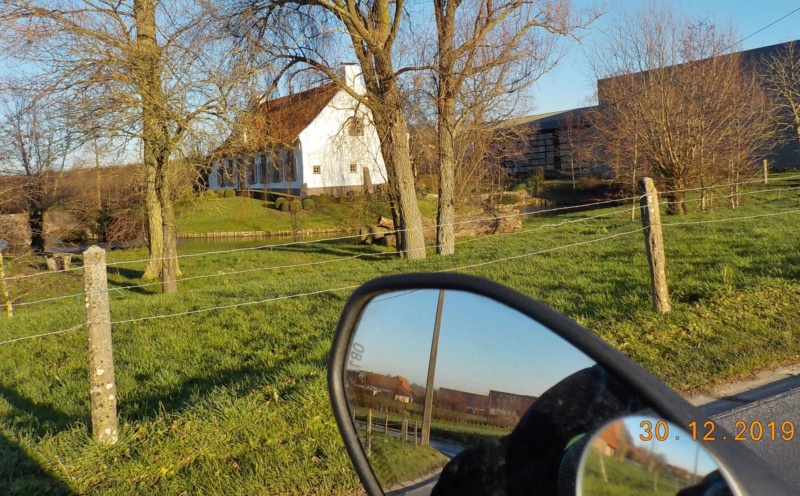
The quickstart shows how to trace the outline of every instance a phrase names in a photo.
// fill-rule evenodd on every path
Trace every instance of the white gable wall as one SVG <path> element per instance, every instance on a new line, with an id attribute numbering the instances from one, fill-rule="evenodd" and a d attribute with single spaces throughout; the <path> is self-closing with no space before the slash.
<path id="1" fill-rule="evenodd" d="M 283 146 L 271 153 L 267 151 L 243 157 L 226 157 L 216 160 L 209 178 L 210 189 L 261 189 L 265 187 L 273 192 L 289 192 L 293 194 L 312 195 L 324 192 L 340 195 L 349 190 L 360 190 L 364 185 L 365 174 L 364 169 L 368 170 L 371 185 L 386 184 L 386 170 L 377 133 L 371 121 L 371 113 L 344 90 L 340 90 L 307 128 L 300 132 L 293 151 Z M 355 64 L 345 64 L 342 68 L 342 76 L 347 83 L 359 93 L 365 92 L 360 78 L 360 69 Z M 254 176 L 249 174 L 246 183 L 233 172 L 235 167 L 229 167 L 227 176 L 222 165 L 232 163 L 236 159 L 243 160 L 248 166 L 256 169 Z M 361 136 L 350 135 L 348 120 L 355 116 L 361 118 L 363 131 Z M 296 178 L 288 182 L 289 155 L 294 152 Z M 280 161 L 279 182 L 272 177 L 273 161 Z M 267 162 L 267 167 L 261 167 L 262 162 Z"/>
<path id="2" fill-rule="evenodd" d="M 307 128 L 300 133 L 300 140 L 302 144 L 302 174 L 303 180 L 311 195 L 315 189 L 326 188 L 351 188 L 364 185 L 363 167 L 369 168 L 370 180 L 373 185 L 386 183 L 386 171 L 377 134 L 371 122 L 371 113 L 344 90 L 340 90 L 327 106 Z M 363 136 L 349 136 L 348 119 L 354 115 L 360 117 L 363 123 Z M 320 173 L 314 174 L 314 166 L 319 166 Z M 351 164 L 355 164 L 355 172 L 351 172 Z"/>

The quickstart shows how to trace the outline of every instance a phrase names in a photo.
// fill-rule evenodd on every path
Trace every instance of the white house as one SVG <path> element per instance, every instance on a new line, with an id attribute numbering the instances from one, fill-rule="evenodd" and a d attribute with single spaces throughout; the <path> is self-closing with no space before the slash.
<path id="1" fill-rule="evenodd" d="M 386 182 L 386 168 L 381 154 L 378 136 L 373 124 L 371 113 L 344 89 L 331 82 L 315 88 L 274 100 L 261 102 L 253 114 L 239 119 L 250 124 L 241 126 L 242 130 L 230 137 L 215 153 L 212 170 L 209 175 L 209 188 L 214 189 L 259 190 L 296 195 L 302 197 L 323 193 L 339 196 L 349 191 L 360 191 Z M 344 64 L 341 69 L 344 82 L 361 95 L 365 92 L 358 65 Z"/>

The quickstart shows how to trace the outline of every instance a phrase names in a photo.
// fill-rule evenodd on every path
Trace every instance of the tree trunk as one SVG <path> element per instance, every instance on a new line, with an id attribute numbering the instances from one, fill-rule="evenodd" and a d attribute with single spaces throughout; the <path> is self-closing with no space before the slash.
<path id="1" fill-rule="evenodd" d="M 424 259 L 426 255 L 422 218 L 419 210 L 410 158 L 407 129 L 398 95 L 389 94 L 384 101 L 380 112 L 374 112 L 375 125 L 379 135 L 385 137 L 381 142 L 382 154 L 386 163 L 389 186 L 390 201 L 393 205 L 393 220 L 398 231 L 397 249 L 404 257 L 412 259 Z"/>
<path id="2" fill-rule="evenodd" d="M 164 249 L 163 242 L 163 219 L 161 205 L 156 187 L 157 168 L 156 161 L 149 142 L 145 141 L 145 189 L 145 202 L 148 240 L 149 260 L 143 276 L 144 279 L 154 279 L 160 277 L 162 272 L 162 261 Z"/>
<path id="3" fill-rule="evenodd" d="M 396 115 L 391 120 L 389 132 L 391 137 L 388 144 L 391 148 L 390 152 L 392 156 L 391 162 L 395 172 L 396 184 L 399 229 L 403 231 L 402 240 L 404 245 L 397 248 L 403 252 L 405 257 L 411 259 L 426 259 L 426 251 L 422 219 L 417 200 L 407 137 L 408 133 L 402 111 L 398 106 Z"/>
<path id="4" fill-rule="evenodd" d="M 35 253 L 40 254 L 44 253 L 45 248 L 44 227 L 44 210 L 37 206 L 33 205 L 28 207 L 28 222 L 31 233 L 31 250 Z"/>
<path id="5" fill-rule="evenodd" d="M 438 254 L 443 255 L 453 254 L 455 250 L 454 231 L 455 214 L 454 197 L 454 175 L 455 163 L 454 140 L 454 125 L 455 99 L 450 97 L 440 98 L 439 109 L 439 176 L 437 222 L 437 234 L 436 241 Z"/>
<path id="6" fill-rule="evenodd" d="M 136 0 L 134 4 L 137 44 L 135 73 L 142 104 L 142 134 L 146 187 L 145 203 L 147 211 L 149 252 L 150 258 L 143 277 L 150 278 L 161 276 L 163 293 L 177 292 L 176 280 L 179 274 L 177 262 L 177 238 L 172 201 L 173 186 L 170 177 L 170 163 L 171 139 L 167 125 L 168 119 L 164 112 L 164 97 L 161 75 L 161 50 L 157 43 L 156 32 L 155 0 Z"/>
<path id="7" fill-rule="evenodd" d="M 454 199 L 455 152 L 454 145 L 456 102 L 456 74 L 454 73 L 455 57 L 453 50 L 455 15 L 458 3 L 435 0 L 434 4 L 437 27 L 439 65 L 437 98 L 439 161 L 436 245 L 438 255 L 451 255 L 455 252 L 454 232 L 455 212 Z"/>
<path id="8" fill-rule="evenodd" d="M 177 292 L 177 279 L 179 272 L 177 254 L 177 231 L 174 219 L 174 212 L 171 195 L 171 188 L 169 184 L 165 184 L 160 190 L 159 198 L 161 205 L 162 214 L 163 246 L 162 274 L 162 293 L 169 293 Z"/>
<path id="9" fill-rule="evenodd" d="M 667 213 L 671 215 L 683 215 L 687 213 L 685 202 L 685 191 L 675 191 L 664 195 L 668 202 L 667 209 Z"/>

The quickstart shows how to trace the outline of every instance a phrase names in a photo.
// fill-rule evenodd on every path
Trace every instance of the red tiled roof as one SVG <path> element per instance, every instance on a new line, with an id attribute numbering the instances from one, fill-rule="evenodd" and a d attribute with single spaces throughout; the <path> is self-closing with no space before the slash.
<path id="1" fill-rule="evenodd" d="M 337 83 L 331 82 L 315 88 L 261 103 L 256 111 L 250 116 L 241 116 L 240 120 L 248 118 L 253 120 L 248 127 L 246 148 L 251 150 L 262 149 L 282 145 L 291 145 L 303 130 L 308 127 L 332 99 L 338 91 Z M 241 150 L 245 147 L 244 143 L 236 143 L 238 137 L 232 135 L 214 152 L 218 154 L 232 153 Z"/>
<path id="2" fill-rule="evenodd" d="M 258 116 L 264 120 L 260 123 L 263 127 L 259 129 L 257 138 L 266 139 L 271 143 L 289 144 L 293 143 L 304 129 L 308 127 L 331 100 L 338 90 L 337 84 L 331 82 L 313 89 L 265 102 L 259 106 Z"/>

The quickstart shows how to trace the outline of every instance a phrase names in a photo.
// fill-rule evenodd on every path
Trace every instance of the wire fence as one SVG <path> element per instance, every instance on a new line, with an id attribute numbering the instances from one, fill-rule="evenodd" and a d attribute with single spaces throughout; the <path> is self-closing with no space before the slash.
<path id="1" fill-rule="evenodd" d="M 222 270 L 215 273 L 184 277 L 180 281 L 187 281 L 225 277 L 269 271 L 282 270 L 334 264 L 367 257 L 394 257 L 396 252 L 384 252 L 366 251 L 363 253 L 326 260 L 268 266 L 239 270 Z M 534 228 L 467 238 L 456 242 L 456 244 L 473 243 L 501 236 L 510 236 L 530 234 L 546 228 L 556 228 L 570 224 L 589 222 L 596 219 L 630 212 L 630 207 L 595 215 L 574 219 L 566 219 L 556 223 L 544 224 Z M 315 243 L 353 239 L 352 235 L 313 241 L 301 241 L 271 245 L 204 252 L 184 255 L 188 257 L 217 255 L 264 249 L 271 249 L 301 245 L 313 247 Z M 533 214 L 563 212 L 578 208 L 591 209 L 617 202 L 621 202 L 641 199 L 641 195 L 617 200 L 608 200 L 581 205 L 551 208 L 538 211 Z M 78 292 L 69 294 L 16 303 L 15 307 L 28 307 L 44 303 L 72 299 L 79 303 L 85 292 Z M 110 289 L 119 292 L 162 285 L 160 280 L 146 283 L 110 287 Z M 743 192 L 739 195 L 789 191 L 800 189 L 799 187 L 765 189 L 751 192 Z M 3 282 L 29 277 L 53 274 L 62 274 L 67 271 L 45 272 L 23 276 L 13 276 L 5 278 Z M 523 215 L 533 215 L 530 213 L 518 213 L 495 217 L 499 219 L 519 217 Z M 111 262 L 108 266 L 115 266 L 124 263 L 144 263 L 147 259 L 133 261 Z M 453 223 L 454 226 L 478 222 L 485 222 L 484 218 Z M 427 250 L 439 249 L 439 245 L 428 245 Z M 800 175 L 783 177 L 784 180 L 800 178 Z M 762 181 L 744 181 L 735 185 L 748 184 Z M 386 232 L 386 234 L 399 233 L 400 229 Z M 76 266 L 69 271 L 82 270 L 82 267 Z M 661 201 L 660 204 L 667 205 L 675 202 Z M 727 187 L 731 184 L 725 184 L 718 187 Z M 686 201 L 700 201 L 696 199 Z M 427 228 L 439 227 L 435 225 Z M 683 191 L 695 190 L 689 189 Z"/>
<path id="2" fill-rule="evenodd" d="M 365 280 L 359 283 L 275 296 L 178 312 L 150 315 L 113 321 L 111 325 L 116 325 L 145 322 L 153 320 L 179 317 L 247 306 L 265 304 L 278 301 L 352 290 Z M 642 227 L 592 239 L 562 244 L 552 247 L 460 265 L 436 270 L 438 272 L 458 272 L 510 261 L 517 260 L 626 237 L 643 232 L 647 227 Z M 392 256 L 394 252 L 370 252 L 332 259 L 300 263 L 260 267 L 187 277 L 181 280 L 204 279 L 274 270 L 327 265 L 350 261 L 368 256 Z M 458 243 L 474 242 L 490 239 L 496 239 L 500 236 L 517 236 L 534 233 L 546 228 L 555 228 L 578 223 L 585 223 L 629 212 L 629 207 L 575 219 L 565 219 L 559 222 L 540 225 L 535 228 L 464 240 Z M 787 216 L 800 213 L 800 207 L 780 211 L 715 219 L 669 222 L 660 224 L 670 228 L 693 225 L 743 222 L 756 219 L 780 216 Z M 0 346 L 36 338 L 62 334 L 85 327 L 86 323 L 81 323 L 65 329 L 0 341 Z M 83 292 L 17 304 L 17 306 L 29 305 L 70 298 L 78 298 L 87 294 Z M 106 289 L 97 289 L 104 292 L 145 287 L 161 283 L 154 282 L 145 284 L 114 287 L 110 286 Z M 437 246 L 429 246 L 430 250 Z"/>
<path id="3" fill-rule="evenodd" d="M 325 243 L 347 241 L 362 238 L 361 234 L 331 237 L 313 240 L 305 240 L 274 244 L 262 244 L 255 246 L 181 254 L 177 255 L 178 259 L 201 257 L 269 249 L 275 249 L 299 246 L 311 246 Z M 641 194 L 625 197 L 599 201 L 589 203 L 556 207 L 544 208 L 533 211 L 498 215 L 490 218 L 495 221 L 517 218 L 526 218 L 578 210 L 595 209 L 602 206 L 635 202 L 641 200 Z M 754 184 L 763 184 L 763 180 L 759 179 L 710 186 L 702 188 L 689 188 L 664 191 L 659 194 L 683 192 L 696 192 L 704 189 L 709 190 Z M 2 281 L 12 281 L 80 271 L 82 267 L 76 266 L 59 271 L 47 271 L 28 274 L 10 276 L 0 279 Z M 458 226 L 486 222 L 487 218 L 477 218 L 445 224 L 435 224 L 419 228 L 423 230 L 436 229 L 441 226 Z M 800 189 L 800 187 L 786 187 L 747 192 L 741 192 L 721 197 L 753 195 L 771 192 L 789 191 Z M 155 257 L 151 258 L 109 262 L 107 266 L 133 265 L 168 259 Z M 772 179 L 773 182 L 800 179 L 800 175 L 791 175 Z M 409 229 L 392 229 L 382 233 L 386 235 L 399 234 Z M 688 199 L 680 201 L 686 203 L 702 201 L 700 199 Z M 665 201 L 661 204 L 670 204 L 678 202 Z"/>

